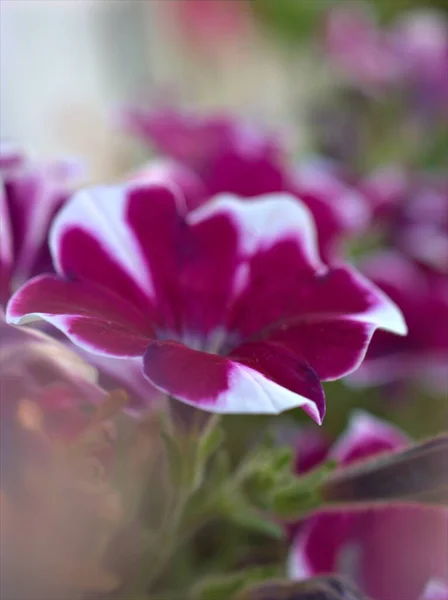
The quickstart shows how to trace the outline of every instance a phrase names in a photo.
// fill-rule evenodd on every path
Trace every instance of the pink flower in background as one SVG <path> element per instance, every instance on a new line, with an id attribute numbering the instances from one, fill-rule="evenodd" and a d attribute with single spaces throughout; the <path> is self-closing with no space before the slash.
<path id="1" fill-rule="evenodd" d="M 399 381 L 403 382 L 418 379 L 437 392 L 446 393 L 447 386 L 448 340 L 448 331 L 445 326 L 448 322 L 448 282 L 445 276 L 433 274 L 426 272 L 402 255 L 391 251 L 384 251 L 368 258 L 361 267 L 362 271 L 396 302 L 403 312 L 408 326 L 408 336 L 400 339 L 382 332 L 375 334 L 363 365 L 357 373 L 352 375 L 351 380 L 356 383 L 366 385 L 379 385 Z"/>
<path id="2" fill-rule="evenodd" d="M 375 21 L 374 16 L 370 11 L 368 4 L 360 2 L 356 3 L 349 2 L 337 5 L 329 10 L 324 21 L 323 42 L 324 48 L 330 59 L 346 78 L 366 91 L 381 91 L 395 83 L 402 70 L 402 66 L 396 54 L 392 40 L 387 32 L 381 30 Z"/>
<path id="3" fill-rule="evenodd" d="M 173 19 L 180 29 L 186 36 L 191 45 L 198 48 L 209 55 L 225 48 L 229 42 L 247 35 L 251 24 L 250 4 L 244 0 L 236 2 L 225 0 L 202 1 L 204 0 L 186 0 L 179 2 L 170 2 L 164 6 L 169 17 Z"/>
<path id="4" fill-rule="evenodd" d="M 0 246 L 0 302 L 5 303 L 14 289 L 32 276 L 53 270 L 47 242 L 48 231 L 53 218 L 70 193 L 74 179 L 79 173 L 79 165 L 68 161 L 62 161 L 45 164 L 36 164 L 31 162 L 14 148 L 2 145 L 0 152 L 0 173 L 1 177 L 0 204 L 1 237 Z"/>
<path id="5" fill-rule="evenodd" d="M 414 11 L 404 14 L 400 20 L 394 24 L 391 33 L 393 37 L 396 52 L 404 66 L 404 77 L 408 84 L 410 93 L 415 99 L 416 107 L 425 110 L 429 109 L 447 115 L 448 97 L 448 23 L 444 13 L 428 10 Z"/>
<path id="6" fill-rule="evenodd" d="M 178 187 L 168 185 L 135 183 L 123 186 L 96 188 L 78 193 L 60 212 L 53 225 L 50 240 L 56 275 L 44 275 L 31 280 L 14 295 L 8 306 L 9 322 L 24 323 L 41 317 L 61 330 L 76 344 L 90 352 L 105 356 L 142 359 L 145 376 L 158 389 L 184 402 L 215 413 L 276 413 L 299 405 L 319 423 L 324 416 L 324 395 L 320 381 L 337 379 L 359 367 L 374 330 L 379 327 L 404 335 L 406 327 L 399 310 L 386 296 L 354 270 L 345 266 L 327 267 L 319 260 L 312 218 L 304 205 L 287 195 L 277 194 L 243 202 L 226 194 L 188 213 Z"/>
<path id="7" fill-rule="evenodd" d="M 391 90 L 403 89 L 419 113 L 440 114 L 446 115 L 448 95 L 448 32 L 447 23 L 444 15 L 435 11 L 410 11 L 390 26 L 381 28 L 376 22 L 366 3 L 341 3 L 328 11 L 324 24 L 323 46 L 331 61 L 350 82 L 366 92 L 375 93 Z"/>
<path id="8" fill-rule="evenodd" d="M 363 229 L 369 217 L 369 210 L 365 200 L 360 193 L 349 187 L 327 163 L 318 160 L 303 162 L 295 167 L 288 167 L 279 139 L 242 121 L 220 116 L 201 117 L 172 110 L 130 110 L 126 117 L 128 128 L 154 147 L 169 159 L 142 168 L 137 174 L 138 180 L 157 180 L 168 176 L 182 188 L 189 208 L 195 208 L 219 193 L 230 193 L 246 198 L 277 192 L 290 193 L 306 203 L 316 221 L 321 256 L 328 262 L 339 256 L 341 242 Z"/>
<path id="9" fill-rule="evenodd" d="M 396 167 L 378 170 L 365 179 L 360 186 L 361 191 L 371 204 L 375 219 L 384 235 L 386 243 L 396 248 L 412 259 L 434 271 L 448 274 L 448 180 L 444 174 L 427 174 L 421 173 L 412 175 Z"/>
<path id="10" fill-rule="evenodd" d="M 289 556 L 289 576 L 294 579 L 302 579 L 329 572 L 345 575 L 357 584 L 362 591 L 374 600 L 417 600 L 431 596 L 423 595 L 428 582 L 433 578 L 445 578 L 448 574 L 448 512 L 446 508 L 409 505 L 386 505 L 353 510 L 345 509 L 319 511 L 302 523 L 294 540 Z M 329 451 L 327 457 L 337 460 L 339 464 L 345 465 L 381 452 L 394 450 L 406 446 L 408 441 L 405 435 L 391 425 L 358 410 L 353 416 L 347 430 L 335 443 Z"/>

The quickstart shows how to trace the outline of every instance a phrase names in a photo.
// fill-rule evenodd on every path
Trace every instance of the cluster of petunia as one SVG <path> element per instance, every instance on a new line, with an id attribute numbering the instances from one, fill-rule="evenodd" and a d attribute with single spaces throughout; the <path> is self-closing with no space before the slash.
<path id="1" fill-rule="evenodd" d="M 45 598 L 78 597 L 79 592 L 108 593 L 135 572 L 128 566 L 142 541 L 135 531 L 136 497 L 144 494 L 147 473 L 160 456 L 160 436 L 147 436 L 154 415 L 178 411 L 181 403 L 207 414 L 276 415 L 299 407 L 319 425 L 325 420 L 326 400 L 322 383 L 343 378 L 354 387 L 392 386 L 402 397 L 417 387 L 434 396 L 447 391 L 448 323 L 448 189 L 445 175 L 385 167 L 356 177 L 324 159 L 293 162 L 279 136 L 227 115 L 204 116 L 165 109 L 129 109 L 124 116 L 125 127 L 159 155 L 118 183 L 78 189 L 79 166 L 68 161 L 38 165 L 12 146 L 1 146 L 0 246 L 1 358 L 1 535 L 7 598 L 29 597 L 36 589 Z M 448 598 L 448 511 L 441 503 L 392 502 L 355 506 L 323 506 L 293 523 L 281 524 L 290 547 L 287 570 L 290 580 L 302 580 L 329 573 L 344 574 L 373 600 L 440 600 Z M 338 12 L 329 20 L 327 35 L 333 57 L 354 77 L 368 78 L 368 85 L 395 81 L 405 56 L 445 56 L 440 36 L 418 52 L 412 45 L 413 24 L 406 23 L 407 47 L 397 46 L 394 32 L 380 33 L 371 25 Z M 395 426 L 358 410 L 337 440 L 310 425 L 298 432 L 296 470 L 298 480 L 332 460 L 337 470 L 380 453 L 392 453 L 411 446 L 411 440 Z M 437 86 L 443 70 L 432 69 L 406 70 L 407 82 L 424 76 Z M 362 251 L 362 243 L 374 234 L 376 249 Z M 132 430 L 124 445 L 117 442 L 123 431 Z M 341 35 L 348 27 L 364 34 Z M 277 517 L 263 513 L 267 522 Z"/>

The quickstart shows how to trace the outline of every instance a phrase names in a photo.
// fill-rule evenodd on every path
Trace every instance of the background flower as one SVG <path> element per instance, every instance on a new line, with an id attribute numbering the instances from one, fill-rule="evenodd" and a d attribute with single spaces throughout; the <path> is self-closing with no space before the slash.
<path id="1" fill-rule="evenodd" d="M 243 198 L 252 198 L 263 194 L 286 192 L 293 195 L 306 204 L 311 211 L 316 224 L 321 255 L 327 262 L 339 257 L 342 243 L 364 228 L 369 218 L 368 204 L 360 192 L 350 187 L 327 162 L 316 160 L 303 160 L 295 166 L 288 164 L 286 146 L 279 137 L 240 119 L 213 114 L 204 117 L 191 113 L 171 110 L 139 110 L 133 109 L 125 114 L 129 129 L 170 160 L 141 168 L 137 177 L 143 181 L 170 176 L 184 191 L 189 209 L 195 208 L 220 193 L 231 193 Z"/>
<path id="2" fill-rule="evenodd" d="M 53 218 L 73 189 L 74 179 L 80 175 L 79 164 L 72 161 L 61 161 L 44 164 L 33 163 L 11 147 L 2 145 L 0 152 L 0 166 L 1 184 L 0 211 L 2 240 L 0 244 L 0 302 L 5 303 L 14 289 L 32 276 L 45 272 L 53 272 L 47 240 L 48 232 Z"/>
<path id="3" fill-rule="evenodd" d="M 446 577 L 448 570 L 448 545 L 446 535 L 448 512 L 444 507 L 427 507 L 409 504 L 352 509 L 323 510 L 308 518 L 300 525 L 291 549 L 289 561 L 289 573 L 292 578 L 301 579 L 322 573 L 335 572 L 345 575 L 355 581 L 362 591 L 376 600 L 419 599 L 427 583 L 433 577 Z M 337 460 L 340 465 L 346 465 L 373 455 L 403 447 L 408 443 L 406 436 L 395 427 L 358 410 L 353 416 L 346 431 L 329 450 L 328 457 Z"/>

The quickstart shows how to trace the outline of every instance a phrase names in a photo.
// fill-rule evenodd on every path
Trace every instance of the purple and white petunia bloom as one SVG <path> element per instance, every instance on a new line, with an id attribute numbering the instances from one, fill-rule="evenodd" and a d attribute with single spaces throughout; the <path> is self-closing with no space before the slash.
<path id="1" fill-rule="evenodd" d="M 325 573 L 332 572 L 347 576 L 372 600 L 419 600 L 432 598 L 428 591 L 427 582 L 448 576 L 448 510 L 444 507 L 397 504 L 379 505 L 375 507 L 318 511 L 304 521 L 298 528 L 289 556 L 289 574 L 291 578 L 299 580 Z M 343 466 L 379 453 L 404 447 L 410 442 L 401 431 L 389 424 L 362 411 L 357 411 L 351 419 L 348 428 L 329 450 L 326 458 L 332 458 Z"/>
<path id="2" fill-rule="evenodd" d="M 271 133 L 239 119 L 212 114 L 204 116 L 191 113 L 165 109 L 158 110 L 129 110 L 127 114 L 128 127 L 164 156 L 164 160 L 142 167 L 136 175 L 139 180 L 154 180 L 168 176 L 182 188 L 189 209 L 194 209 L 218 194 L 225 193 L 235 194 L 241 198 L 250 198 L 269 193 L 290 193 L 305 203 L 312 212 L 316 225 L 321 256 L 327 263 L 339 257 L 341 242 L 364 229 L 370 217 L 370 210 L 367 202 L 360 191 L 350 187 L 328 163 L 322 160 L 303 160 L 297 165 L 288 165 L 285 142 Z"/>
<path id="3" fill-rule="evenodd" d="M 88 351 L 105 356 L 143 359 L 144 376 L 159 390 L 186 403 L 214 413 L 278 413 L 300 405 L 319 424 L 325 413 L 325 399 L 321 381 L 337 379 L 359 367 L 376 327 L 404 335 L 407 329 L 400 311 L 388 297 L 355 270 L 347 266 L 327 267 L 319 258 L 313 221 L 307 207 L 286 194 L 269 195 L 245 202 L 225 194 L 188 213 L 177 186 L 133 183 L 123 186 L 101 187 L 79 192 L 60 211 L 51 230 L 50 242 L 56 275 L 38 276 L 23 286 L 8 303 L 7 316 L 11 323 L 22 324 L 41 318 L 63 331 L 71 341 Z"/>
<path id="4" fill-rule="evenodd" d="M 40 273 L 52 271 L 52 263 L 47 241 L 50 224 L 55 215 L 73 189 L 73 184 L 80 174 L 80 165 L 74 161 L 59 161 L 46 164 L 37 164 L 30 161 L 13 146 L 2 143 L 0 150 L 0 225 L 1 229 L 0 250 L 0 304 L 5 304 L 14 289 L 31 277 Z"/>
<path id="5" fill-rule="evenodd" d="M 408 334 L 405 338 L 389 335 L 385 332 L 376 332 L 361 368 L 349 378 L 351 382 L 358 385 L 385 385 L 399 382 L 403 384 L 419 381 L 426 389 L 442 395 L 447 393 L 448 331 L 445 326 L 448 322 L 448 282 L 445 276 L 422 268 L 400 253 L 389 251 L 383 251 L 367 257 L 360 266 L 361 271 L 379 286 L 402 310 L 408 326 Z"/>

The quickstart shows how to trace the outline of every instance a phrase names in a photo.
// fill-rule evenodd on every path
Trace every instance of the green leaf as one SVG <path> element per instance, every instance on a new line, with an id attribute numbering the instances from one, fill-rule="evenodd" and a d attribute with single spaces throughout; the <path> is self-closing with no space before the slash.
<path id="1" fill-rule="evenodd" d="M 278 574 L 278 567 L 268 566 L 262 567 L 254 567 L 231 573 L 224 575 L 217 575 L 208 577 L 195 586 L 192 591 L 190 597 L 191 600 L 230 600 L 247 586 L 274 577 Z"/>
<path id="2" fill-rule="evenodd" d="M 183 453 L 178 441 L 174 438 L 166 431 L 162 431 L 161 435 L 164 442 L 165 451 L 168 464 L 168 467 L 172 484 L 176 488 L 183 487 L 185 476 L 185 454 Z"/>
<path id="3" fill-rule="evenodd" d="M 276 514 L 283 518 L 295 519 L 303 516 L 303 514 L 321 505 L 324 501 L 321 492 L 321 484 L 327 479 L 330 472 L 335 468 L 335 464 L 332 460 L 322 466 L 314 470 L 310 473 L 304 476 L 292 478 L 288 483 L 275 489 L 272 493 L 270 499 L 270 505 Z"/>
<path id="4" fill-rule="evenodd" d="M 255 509 L 251 510 L 247 508 L 235 512 L 228 517 L 235 524 L 249 531 L 263 535 L 271 538 L 280 539 L 284 538 L 284 530 L 280 525 L 272 520 L 272 516 L 267 516 L 263 514 Z"/>
<path id="5" fill-rule="evenodd" d="M 217 425 L 217 421 L 216 417 L 212 417 L 207 427 L 201 436 L 195 448 L 193 462 L 192 466 L 193 470 L 191 480 L 191 491 L 193 492 L 198 490 L 201 486 L 203 482 L 207 465 L 210 458 L 221 446 L 225 439 L 225 433 L 223 429 Z"/>

